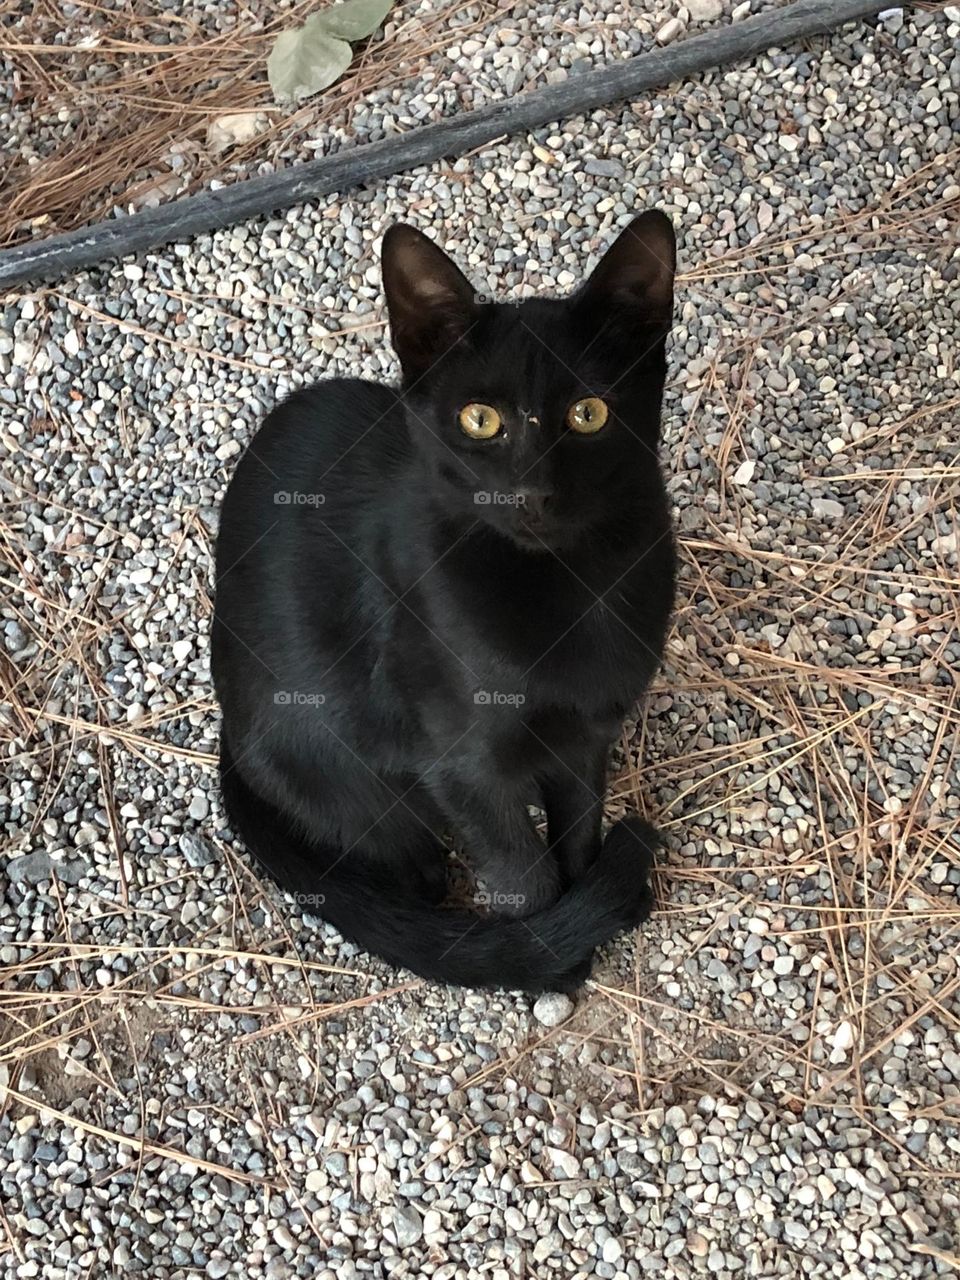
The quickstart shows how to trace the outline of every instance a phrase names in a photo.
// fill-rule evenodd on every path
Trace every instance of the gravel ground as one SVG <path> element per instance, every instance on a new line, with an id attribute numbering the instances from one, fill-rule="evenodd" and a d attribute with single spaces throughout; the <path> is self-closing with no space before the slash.
<path id="1" fill-rule="evenodd" d="M 266 80 L 266 57 L 278 30 L 295 28 L 315 5 L 248 0 L 240 13 L 216 0 L 190 0 L 178 6 L 175 24 L 160 5 L 149 15 L 125 0 L 94 6 L 32 6 L 10 18 L 5 36 L 0 32 L 0 136 L 7 138 L 12 161 L 0 179 L 0 238 L 23 239 L 110 216 L 113 210 L 154 205 L 212 180 L 231 181 L 336 150 L 343 141 L 369 141 L 581 73 L 595 66 L 656 49 L 720 20 L 736 21 L 790 0 L 659 0 L 639 6 L 623 0 L 529 4 L 527 0 L 399 0 L 374 38 L 359 47 L 353 63 L 337 86 L 295 107 L 276 105 Z"/>
<path id="2" fill-rule="evenodd" d="M 957 365 L 959 13 L 949 10 L 861 26 L 622 109 L 598 112 L 368 190 L 4 300 L 0 323 L 4 600 L 6 890 L 0 908 L 0 1266 L 9 1277 L 289 1278 L 594 1276 L 928 1278 L 957 1271 L 960 1210 L 960 863 Z M 212 765 L 218 728 L 207 664 L 212 536 L 224 483 L 263 411 L 291 386 L 332 372 L 396 375 L 384 337 L 376 247 L 387 224 L 400 216 L 436 233 L 482 286 L 510 295 L 573 286 L 596 249 L 647 203 L 666 209 L 678 224 L 683 261 L 663 445 L 682 542 L 681 598 L 663 675 L 623 734 L 609 814 L 638 806 L 667 831 L 655 918 L 608 950 L 577 1003 L 439 989 L 372 961 L 258 879 L 225 830 Z M 431 87 L 409 85 L 411 117 Z"/>

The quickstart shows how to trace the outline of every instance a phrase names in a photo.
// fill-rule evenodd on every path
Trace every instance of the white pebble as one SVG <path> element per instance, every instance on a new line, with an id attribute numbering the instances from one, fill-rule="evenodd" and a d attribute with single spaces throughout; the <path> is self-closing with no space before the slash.
<path id="1" fill-rule="evenodd" d="M 682 23 L 676 18 L 671 18 L 656 32 L 656 42 L 661 45 L 665 45 L 671 42 L 682 32 L 683 28 Z"/>
<path id="2" fill-rule="evenodd" d="M 548 1027 L 554 1027 L 559 1025 L 567 1019 L 574 1010 L 574 1003 L 570 997 L 563 993 L 548 993 L 539 997 L 533 1007 L 533 1013 L 539 1022 Z"/>

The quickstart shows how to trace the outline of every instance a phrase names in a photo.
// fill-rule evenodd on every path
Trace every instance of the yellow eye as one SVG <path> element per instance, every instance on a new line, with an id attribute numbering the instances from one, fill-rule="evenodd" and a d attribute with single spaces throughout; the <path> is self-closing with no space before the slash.
<path id="1" fill-rule="evenodd" d="M 459 416 L 459 422 L 462 429 L 469 436 L 479 439 L 489 439 L 496 435 L 501 429 L 501 418 L 495 409 L 488 405 L 479 403 L 470 403 L 462 409 Z"/>
<path id="2" fill-rule="evenodd" d="M 574 403 L 568 410 L 566 417 L 567 425 L 575 431 L 585 434 L 594 433 L 602 428 L 608 417 L 608 409 L 606 404 L 602 399 L 595 397 L 590 397 Z"/>

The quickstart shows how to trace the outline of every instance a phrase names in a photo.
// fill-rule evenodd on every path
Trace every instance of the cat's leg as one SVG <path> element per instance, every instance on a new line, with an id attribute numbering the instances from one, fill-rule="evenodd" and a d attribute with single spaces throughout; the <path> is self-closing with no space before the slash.
<path id="1" fill-rule="evenodd" d="M 577 753 L 569 753 L 566 759 L 557 762 L 557 769 L 543 779 L 542 790 L 547 819 L 548 848 L 557 861 L 565 888 L 579 879 L 599 854 L 602 842 L 601 829 L 608 748 L 606 742 L 595 741 L 587 744 Z"/>
<path id="2" fill-rule="evenodd" d="M 304 768 L 300 759 L 269 757 L 262 749 L 256 761 L 261 792 L 295 823 L 298 833 L 318 847 L 318 877 L 327 863 L 348 871 L 386 873 L 395 881 L 397 893 L 409 899 L 438 905 L 446 895 L 447 848 L 440 836 L 441 814 L 412 776 L 382 775 L 331 749 L 311 759 L 312 769 Z"/>
<path id="3" fill-rule="evenodd" d="M 537 833 L 527 809 L 525 796 L 517 790 L 504 788 L 498 778 L 496 785 L 445 772 L 432 775 L 428 782 L 429 789 L 464 845 L 466 854 L 490 896 L 490 906 L 496 912 L 520 917 L 534 914 L 550 905 L 560 894 L 560 880 L 556 859 L 550 855 Z"/>
<path id="4" fill-rule="evenodd" d="M 365 858 L 382 867 L 388 867 L 400 890 L 408 896 L 437 906 L 446 897 L 448 850 L 441 836 L 442 816 L 419 786 L 413 786 L 408 778 L 389 778 L 387 784 L 394 797 L 388 801 L 384 796 L 380 818 L 370 822 L 364 817 L 362 831 L 358 827 L 351 833 L 353 842 Z"/>
<path id="5" fill-rule="evenodd" d="M 400 889 L 409 896 L 432 905 L 438 905 L 446 898 L 448 850 L 444 842 L 413 814 L 406 812 L 398 816 L 395 811 L 389 819 L 364 833 L 362 847 L 366 856 L 382 866 L 388 866 Z"/>

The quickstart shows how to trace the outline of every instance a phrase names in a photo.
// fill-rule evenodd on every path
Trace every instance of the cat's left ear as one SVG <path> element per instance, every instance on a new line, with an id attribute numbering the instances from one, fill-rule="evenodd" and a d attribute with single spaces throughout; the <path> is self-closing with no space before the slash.
<path id="1" fill-rule="evenodd" d="M 676 266 L 676 243 L 672 224 L 664 214 L 656 210 L 647 210 L 627 226 L 601 260 L 575 298 L 575 303 L 597 309 L 600 315 L 618 314 L 623 320 L 668 329 L 671 323 L 673 306 L 673 285 Z"/>
<path id="2" fill-rule="evenodd" d="M 407 380 L 419 378 L 452 346 L 464 336 L 476 319 L 475 291 L 467 279 L 440 248 L 416 229 L 406 224 L 394 224 L 384 235 L 381 253 L 382 273 L 393 344 Z"/>

